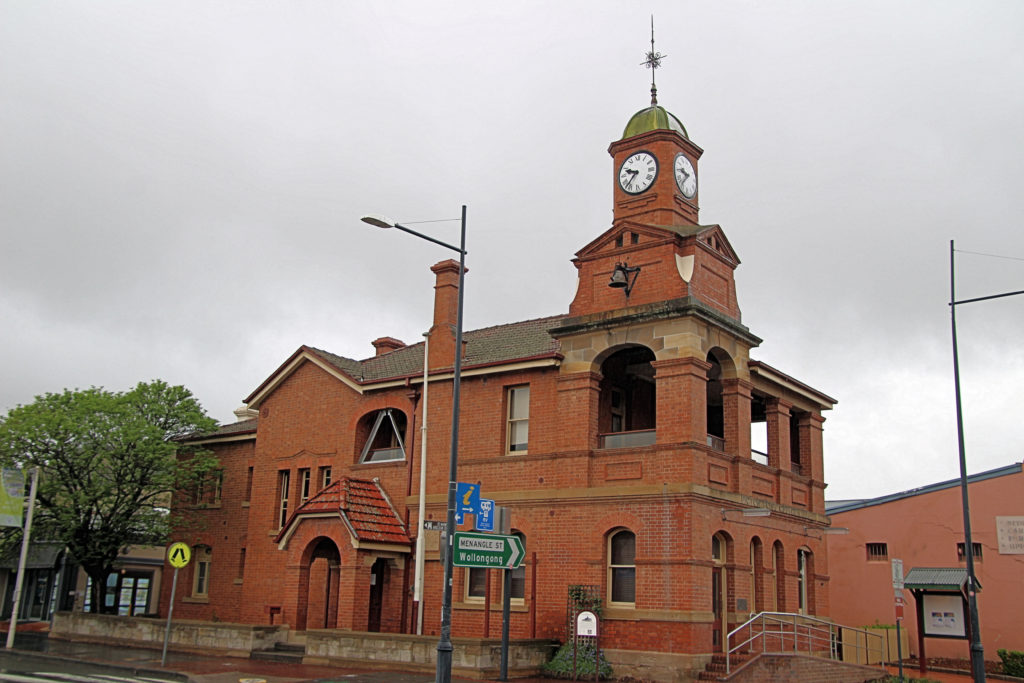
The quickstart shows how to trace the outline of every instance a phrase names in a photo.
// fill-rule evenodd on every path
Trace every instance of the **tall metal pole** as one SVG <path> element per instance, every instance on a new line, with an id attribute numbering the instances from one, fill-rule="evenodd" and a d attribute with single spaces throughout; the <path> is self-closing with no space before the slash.
<path id="1" fill-rule="evenodd" d="M 14 598 L 6 642 L 6 649 L 12 649 L 14 642 L 17 622 L 21 599 L 26 562 L 30 544 L 30 537 L 39 473 L 39 467 L 33 467 L 31 471 L 31 478 L 30 491 L 27 512 L 23 532 L 23 539 L 21 553 L 18 566 L 14 591 Z"/>
<path id="2" fill-rule="evenodd" d="M 446 550 L 444 554 L 444 588 L 440 637 L 437 650 L 436 683 L 450 683 L 452 668 L 452 647 L 451 637 L 452 603 L 453 543 L 455 528 L 455 516 L 457 481 L 457 467 L 462 347 L 465 259 L 466 205 L 462 205 L 460 250 L 458 302 L 452 402 L 453 400 L 446 530 Z"/>
<path id="3" fill-rule="evenodd" d="M 416 635 L 422 635 L 423 617 L 423 592 L 425 556 L 425 547 L 424 530 L 426 483 L 428 416 L 428 385 L 429 333 L 424 333 L 424 358 L 422 404 L 423 414 L 421 424 L 421 452 L 419 486 L 418 523 L 415 564 L 414 599 L 417 611 L 416 620 Z"/>
<path id="4" fill-rule="evenodd" d="M 970 628 L 970 655 L 973 680 L 977 683 L 985 683 L 984 659 L 976 597 L 976 581 L 970 517 L 968 486 L 962 413 L 956 325 L 956 308 L 954 254 L 954 241 L 950 240 L 950 302 L 956 410 L 961 492 L 965 542 L 965 554 L 968 574 L 967 582 Z"/>

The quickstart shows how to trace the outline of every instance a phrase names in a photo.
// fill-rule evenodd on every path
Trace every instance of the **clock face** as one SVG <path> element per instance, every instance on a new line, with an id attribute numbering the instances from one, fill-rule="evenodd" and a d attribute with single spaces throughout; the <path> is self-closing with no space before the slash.
<path id="1" fill-rule="evenodd" d="M 657 161 L 653 155 L 644 151 L 640 151 L 631 155 L 624 160 L 619 170 L 618 179 L 621 189 L 630 194 L 638 194 L 643 192 L 651 186 L 657 176 L 658 168 Z"/>
<path id="2" fill-rule="evenodd" d="M 689 159 L 684 155 L 680 153 L 675 157 L 674 166 L 674 176 L 680 191 L 686 198 L 691 199 L 695 196 L 697 188 L 697 180 L 695 171 Z"/>

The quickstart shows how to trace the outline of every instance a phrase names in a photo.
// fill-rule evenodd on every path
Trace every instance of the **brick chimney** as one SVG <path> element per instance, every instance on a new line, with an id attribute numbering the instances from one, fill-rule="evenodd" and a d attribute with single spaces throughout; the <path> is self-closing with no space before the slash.
<path id="1" fill-rule="evenodd" d="M 400 340 L 392 337 L 382 337 L 373 341 L 372 344 L 376 350 L 376 356 L 378 356 L 399 349 L 403 348 L 407 345 Z"/>
<path id="2" fill-rule="evenodd" d="M 454 367 L 455 354 L 455 335 L 457 323 L 459 271 L 459 262 L 449 259 L 438 263 L 431 267 L 436 276 L 433 324 L 430 330 L 429 368 L 447 368 Z"/>

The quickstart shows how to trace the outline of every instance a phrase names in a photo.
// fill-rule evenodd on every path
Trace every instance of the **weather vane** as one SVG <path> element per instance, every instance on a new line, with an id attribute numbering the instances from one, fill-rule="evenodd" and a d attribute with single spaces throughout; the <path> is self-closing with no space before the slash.
<path id="1" fill-rule="evenodd" d="M 651 50 L 647 52 L 645 62 L 641 63 L 652 71 L 651 100 L 651 106 L 657 105 L 657 91 L 655 81 L 655 70 L 661 66 L 661 60 L 668 56 L 660 53 L 655 50 L 653 14 L 651 17 Z"/>

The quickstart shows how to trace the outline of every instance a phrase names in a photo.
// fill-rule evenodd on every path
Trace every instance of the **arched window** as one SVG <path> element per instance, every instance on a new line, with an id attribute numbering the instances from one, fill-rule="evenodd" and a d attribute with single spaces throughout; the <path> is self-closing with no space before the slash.
<path id="1" fill-rule="evenodd" d="M 758 613 L 764 609 L 763 586 L 763 556 L 761 540 L 756 536 L 752 538 L 750 545 L 750 572 L 749 609 L 751 613 Z"/>
<path id="2" fill-rule="evenodd" d="M 799 610 L 800 614 L 813 614 L 813 555 L 809 549 L 805 548 L 800 548 L 797 553 L 798 567 L 798 588 Z"/>
<path id="3" fill-rule="evenodd" d="M 722 378 L 722 368 L 720 363 L 713 353 L 709 353 L 706 358 L 707 362 L 711 365 L 707 372 L 706 395 L 706 418 L 708 445 L 716 451 L 725 451 L 724 412 Z"/>
<path id="4" fill-rule="evenodd" d="M 369 415 L 362 421 L 362 432 L 365 428 L 366 436 L 359 459 L 360 463 L 395 461 L 406 459 L 405 444 L 406 419 L 405 414 L 399 410 L 391 408 L 385 408 Z"/>
<path id="5" fill-rule="evenodd" d="M 728 630 L 728 586 L 729 578 L 726 572 L 726 566 L 729 549 L 727 539 L 723 533 L 716 533 L 711 540 L 711 556 L 712 562 L 711 585 L 712 631 L 712 646 L 717 651 L 721 651 L 726 647 L 725 636 Z"/>
<path id="6" fill-rule="evenodd" d="M 620 604 L 635 604 L 635 589 L 636 579 L 635 556 L 636 539 L 635 534 L 627 530 L 620 530 L 610 536 L 608 542 L 608 570 L 609 602 Z"/>
<path id="7" fill-rule="evenodd" d="M 783 545 L 780 541 L 776 541 L 773 545 L 772 560 L 772 566 L 774 575 L 773 588 L 774 586 L 773 596 L 774 610 L 780 612 L 786 612 L 785 579 L 785 558 Z"/>

